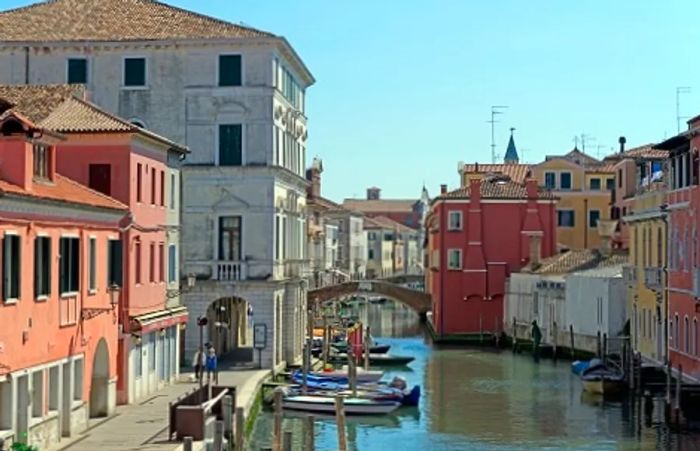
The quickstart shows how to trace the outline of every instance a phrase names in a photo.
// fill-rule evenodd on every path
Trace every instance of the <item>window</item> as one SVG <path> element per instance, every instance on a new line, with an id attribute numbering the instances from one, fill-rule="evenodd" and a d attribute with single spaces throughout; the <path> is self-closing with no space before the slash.
<path id="1" fill-rule="evenodd" d="M 228 124 L 219 126 L 219 165 L 224 166 L 238 166 L 242 165 L 242 124 Z"/>
<path id="2" fill-rule="evenodd" d="M 457 270 L 462 268 L 462 249 L 448 249 L 448 269 L 453 270 Z"/>
<path id="3" fill-rule="evenodd" d="M 598 210 L 589 210 L 589 225 L 588 223 L 589 228 L 593 228 L 597 227 L 599 219 L 600 219 L 600 211 Z"/>
<path id="4" fill-rule="evenodd" d="M 146 59 L 141 57 L 142 58 L 124 58 L 124 86 L 129 87 L 142 87 L 146 85 Z"/>
<path id="5" fill-rule="evenodd" d="M 31 409 L 33 418 L 39 418 L 43 417 L 44 402 L 44 394 L 43 390 L 44 374 L 43 370 L 39 370 L 32 373 L 32 387 L 31 391 L 32 403 Z"/>
<path id="6" fill-rule="evenodd" d="M 563 172 L 561 173 L 560 174 L 560 189 L 564 190 L 568 190 L 572 188 L 572 182 L 571 173 L 569 172 Z"/>
<path id="7" fill-rule="evenodd" d="M 82 358 L 74 361 L 74 392 L 73 397 L 74 401 L 83 401 L 83 388 L 84 366 L 84 361 Z"/>
<path id="8" fill-rule="evenodd" d="M 115 285 L 120 287 L 123 285 L 122 278 L 122 242 L 119 240 L 108 240 L 108 286 Z"/>
<path id="9" fill-rule="evenodd" d="M 618 188 L 622 188 L 622 169 L 619 169 L 617 174 Z"/>
<path id="10" fill-rule="evenodd" d="M 50 160 L 50 150 L 49 146 L 41 144 L 35 144 L 33 147 L 33 157 L 34 161 L 33 168 L 33 175 L 38 178 L 49 179 L 51 161 Z"/>
<path id="11" fill-rule="evenodd" d="M 3 271 L 2 286 L 3 299 L 7 300 L 14 299 L 19 299 L 20 295 L 20 269 L 22 266 L 20 250 L 20 239 L 19 235 L 10 235 L 6 234 L 2 244 L 2 269 Z"/>
<path id="12" fill-rule="evenodd" d="M 86 84 L 88 81 L 88 64 L 87 59 L 83 58 L 69 58 L 67 62 L 67 84 Z"/>
<path id="13" fill-rule="evenodd" d="M 57 365 L 49 368 L 49 374 L 48 389 L 49 393 L 48 402 L 48 407 L 49 411 L 59 411 L 59 393 L 60 395 L 59 366 Z"/>
<path id="14" fill-rule="evenodd" d="M 141 163 L 137 163 L 136 178 L 137 176 L 136 198 L 137 202 L 142 202 L 142 196 L 143 168 Z"/>
<path id="15" fill-rule="evenodd" d="M 599 178 L 591 178 L 589 182 L 589 186 L 590 190 L 601 190 L 601 179 Z"/>
<path id="16" fill-rule="evenodd" d="M 683 350 L 687 353 L 691 352 L 690 351 L 690 335 L 689 320 L 687 316 L 685 316 L 684 321 L 684 348 Z"/>
<path id="17" fill-rule="evenodd" d="M 384 241 L 393 241 L 394 239 L 394 233 L 389 232 L 385 232 L 387 233 L 384 233 Z"/>
<path id="18" fill-rule="evenodd" d="M 281 258 L 281 246 L 282 240 L 281 233 L 280 220 L 280 216 L 276 216 L 275 219 L 275 259 L 278 260 Z"/>
<path id="19" fill-rule="evenodd" d="M 558 224 L 559 227 L 575 227 L 575 212 L 572 210 L 557 210 L 557 214 Z"/>
<path id="20" fill-rule="evenodd" d="M 368 240 L 376 240 L 376 232 L 368 232 Z"/>
<path id="21" fill-rule="evenodd" d="M 48 296 L 50 293 L 51 267 L 51 239 L 46 236 L 40 236 L 35 239 L 35 274 L 34 278 L 35 282 L 35 298 L 42 298 Z"/>
<path id="22" fill-rule="evenodd" d="M 693 321 L 692 343 L 692 355 L 698 356 L 698 329 L 697 318 L 694 318 Z"/>
<path id="23" fill-rule="evenodd" d="M 556 189 L 556 173 L 552 172 L 545 172 L 545 188 L 550 189 Z"/>
<path id="24" fill-rule="evenodd" d="M 89 241 L 89 285 L 88 289 L 92 292 L 96 291 L 96 251 L 97 253 L 96 244 L 96 238 L 90 236 Z"/>
<path id="25" fill-rule="evenodd" d="M 62 237 L 60 240 L 60 294 L 73 293 L 77 293 L 80 287 L 79 283 L 80 275 L 80 240 L 76 237 Z"/>
<path id="26" fill-rule="evenodd" d="M 156 205 L 156 170 L 155 168 L 151 168 L 151 205 Z"/>
<path id="27" fill-rule="evenodd" d="M 681 349 L 679 341 L 679 335 L 680 337 L 679 330 L 680 325 L 679 322 L 679 318 L 678 314 L 675 314 L 675 322 L 673 330 L 674 332 L 673 340 L 674 342 L 674 347 L 679 350 Z"/>
<path id="28" fill-rule="evenodd" d="M 156 280 L 156 260 L 155 243 L 151 242 L 149 248 L 149 282 L 154 283 Z"/>
<path id="29" fill-rule="evenodd" d="M 165 205 L 165 172 L 161 170 L 160 175 L 160 193 L 159 191 L 160 197 L 160 201 L 159 205 L 164 207 Z"/>
<path id="30" fill-rule="evenodd" d="M 165 263 L 166 259 L 165 252 L 165 247 L 164 243 L 159 243 L 158 255 L 160 260 L 158 267 L 158 282 L 165 282 Z"/>
<path id="31" fill-rule="evenodd" d="M 177 282 L 177 249 L 176 245 L 172 244 L 168 246 L 168 282 L 173 283 Z"/>
<path id="32" fill-rule="evenodd" d="M 448 226 L 448 230 L 462 230 L 462 211 L 450 211 L 449 213 Z"/>
<path id="33" fill-rule="evenodd" d="M 169 206 L 170 204 L 170 209 L 173 210 L 176 208 L 176 190 L 177 186 L 176 182 L 176 178 L 175 174 L 171 174 L 170 181 L 170 199 Z"/>
<path id="34" fill-rule="evenodd" d="M 219 86 L 241 86 L 242 82 L 242 60 L 241 55 L 219 55 Z"/>
<path id="35" fill-rule="evenodd" d="M 219 259 L 227 261 L 239 261 L 242 259 L 241 250 L 241 216 L 233 216 L 231 217 L 220 217 L 219 222 Z"/>
<path id="36" fill-rule="evenodd" d="M 143 371 L 143 347 L 141 343 L 139 343 L 133 348 L 134 362 L 134 373 L 136 379 L 142 377 Z"/>
<path id="37" fill-rule="evenodd" d="M 111 165 L 107 164 L 89 164 L 89 187 L 108 196 L 111 196 Z"/>
<path id="38" fill-rule="evenodd" d="M 134 259 L 135 265 L 134 263 L 135 273 L 135 284 L 141 284 L 142 271 L 141 260 L 142 262 L 141 241 L 136 241 L 134 249 Z"/>
<path id="39" fill-rule="evenodd" d="M 370 260 L 374 260 L 375 256 L 374 249 L 368 249 L 368 259 Z"/>
<path id="40" fill-rule="evenodd" d="M 615 179 L 613 178 L 607 178 L 606 181 L 606 189 L 609 190 L 613 190 L 615 187 Z"/>
<path id="41" fill-rule="evenodd" d="M 660 268 L 664 267 L 663 266 L 663 232 L 661 227 L 660 226 L 657 230 L 657 243 L 656 241 L 657 249 L 657 266 Z"/>

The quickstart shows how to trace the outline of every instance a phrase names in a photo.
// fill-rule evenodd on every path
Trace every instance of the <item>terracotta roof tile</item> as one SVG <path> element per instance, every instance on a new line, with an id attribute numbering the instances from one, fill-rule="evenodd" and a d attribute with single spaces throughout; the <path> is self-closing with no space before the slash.
<path id="1" fill-rule="evenodd" d="M 47 117 L 53 110 L 70 97 L 84 97 L 86 88 L 82 85 L 0 85 L 0 98 L 10 103 L 13 109 L 18 111 L 33 122 L 38 123 Z"/>
<path id="2" fill-rule="evenodd" d="M 68 98 L 61 104 L 54 109 L 46 118 L 39 122 L 39 126 L 46 129 L 62 133 L 83 133 L 90 132 L 94 133 L 103 132 L 134 132 L 138 131 L 138 127 L 115 117 L 86 102 L 73 98 Z"/>
<path id="3" fill-rule="evenodd" d="M 581 249 L 583 250 L 571 250 L 563 253 L 557 254 L 541 260 L 540 265 L 534 268 L 530 265 L 525 266 L 522 271 L 540 274 L 565 274 L 584 270 L 604 268 L 623 264 L 627 263 L 628 258 L 627 254 L 615 254 L 605 257 L 597 250 Z"/>
<path id="4" fill-rule="evenodd" d="M 265 37 L 274 37 L 273 34 L 245 26 L 235 24 L 151 0 L 50 0 L 24 7 L 10 10 L 0 13 L 0 41 L 11 42 L 109 41 L 238 38 Z"/>
<path id="5" fill-rule="evenodd" d="M 80 184 L 66 177 L 56 173 L 54 183 L 34 182 L 31 191 L 26 190 L 21 187 L 0 179 L 0 192 L 7 193 L 29 198 L 46 199 L 60 202 L 126 211 L 128 207 L 120 202 Z"/>
<path id="6" fill-rule="evenodd" d="M 659 159 L 664 159 L 668 157 L 669 153 L 667 150 L 655 149 L 653 146 L 656 144 L 647 144 L 642 146 L 636 147 L 625 151 L 622 155 L 626 158 L 636 158 Z"/>
<path id="7" fill-rule="evenodd" d="M 475 174 L 479 173 L 490 174 L 502 174 L 507 176 L 517 183 L 524 183 L 532 166 L 525 164 L 484 164 L 476 163 L 474 164 L 465 164 L 463 167 L 463 173 Z"/>
<path id="8" fill-rule="evenodd" d="M 515 182 L 506 178 L 496 177 L 490 178 L 482 179 L 480 185 L 481 197 L 485 199 L 527 199 L 527 190 L 524 184 Z M 470 186 L 465 186 L 439 196 L 438 198 L 468 198 L 470 195 Z M 540 199 L 556 199 L 551 191 L 540 188 L 538 190 Z"/>
<path id="9" fill-rule="evenodd" d="M 390 230 L 395 230 L 402 233 L 409 233 L 417 231 L 385 216 L 375 216 L 373 217 L 364 219 L 365 228 L 378 228 Z"/>
<path id="10" fill-rule="evenodd" d="M 375 200 L 353 199 L 345 199 L 342 204 L 345 208 L 366 213 L 372 213 L 393 212 L 400 213 L 413 211 L 413 207 L 418 201 L 418 199 L 385 199 Z"/>

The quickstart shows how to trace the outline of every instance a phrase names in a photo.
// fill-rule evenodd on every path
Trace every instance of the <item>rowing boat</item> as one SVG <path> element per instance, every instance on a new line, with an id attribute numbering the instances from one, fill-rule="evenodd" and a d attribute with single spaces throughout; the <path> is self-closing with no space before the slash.
<path id="1" fill-rule="evenodd" d="M 324 413 L 335 413 L 335 397 L 327 396 L 294 395 L 283 398 L 283 409 L 311 412 Z M 363 398 L 343 398 L 346 415 L 378 415 L 391 413 L 399 407 L 401 403 L 397 401 L 385 400 L 378 400 Z"/>

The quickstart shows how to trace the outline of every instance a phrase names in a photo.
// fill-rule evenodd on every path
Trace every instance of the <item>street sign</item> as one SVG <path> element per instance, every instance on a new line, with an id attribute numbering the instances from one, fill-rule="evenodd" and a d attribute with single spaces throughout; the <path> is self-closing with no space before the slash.
<path id="1" fill-rule="evenodd" d="M 259 350 L 266 349 L 267 331 L 267 324 L 254 324 L 254 348 Z"/>
<path id="2" fill-rule="evenodd" d="M 359 283 L 358 287 L 359 291 L 372 291 L 372 284 L 371 282 L 363 281 L 364 282 L 359 282 Z"/>

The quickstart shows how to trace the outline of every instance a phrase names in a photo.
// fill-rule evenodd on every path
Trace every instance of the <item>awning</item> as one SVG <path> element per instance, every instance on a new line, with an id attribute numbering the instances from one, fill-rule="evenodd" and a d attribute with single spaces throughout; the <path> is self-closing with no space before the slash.
<path id="1" fill-rule="evenodd" d="M 149 313 L 130 318 L 131 326 L 131 330 L 135 332 L 145 333 L 170 327 L 179 324 L 186 323 L 188 319 L 188 312 L 187 308 L 183 306 L 176 307 Z"/>

